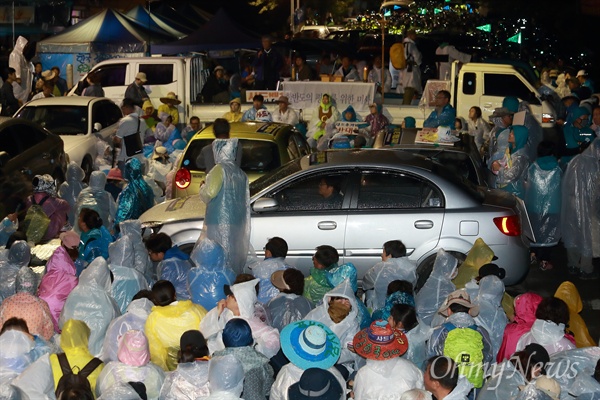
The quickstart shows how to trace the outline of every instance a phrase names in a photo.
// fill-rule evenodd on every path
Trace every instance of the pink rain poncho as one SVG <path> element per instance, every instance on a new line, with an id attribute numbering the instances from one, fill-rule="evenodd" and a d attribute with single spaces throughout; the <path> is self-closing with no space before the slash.
<path id="1" fill-rule="evenodd" d="M 68 296 L 72 290 L 76 287 L 78 282 L 75 265 L 64 247 L 60 246 L 55 251 L 46 264 L 46 273 L 41 280 L 38 290 L 38 296 L 47 302 L 49 307 L 55 331 L 59 333 L 58 325 L 58 321 L 61 311 Z"/>
<path id="2" fill-rule="evenodd" d="M 525 293 L 516 297 L 514 302 L 515 306 L 515 317 L 513 322 L 508 324 L 505 328 L 502 343 L 497 355 L 497 362 L 501 362 L 506 359 L 509 359 L 516 350 L 517 344 L 522 335 L 528 333 L 536 319 L 535 315 L 538 305 L 543 299 L 540 295 L 533 293 Z"/>

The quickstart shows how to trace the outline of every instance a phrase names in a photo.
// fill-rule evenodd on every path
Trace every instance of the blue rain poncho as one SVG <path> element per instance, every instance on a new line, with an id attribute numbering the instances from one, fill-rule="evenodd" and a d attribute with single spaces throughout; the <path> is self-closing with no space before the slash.
<path id="1" fill-rule="evenodd" d="M 490 134 L 490 140 L 488 150 L 489 156 L 488 163 L 488 167 L 491 172 L 491 166 L 494 161 L 501 160 L 505 155 L 506 150 L 508 146 L 508 138 L 510 131 L 510 127 L 505 127 L 502 120 L 499 118 L 491 118 L 495 125 L 493 129 Z"/>
<path id="2" fill-rule="evenodd" d="M 440 307 L 449 295 L 456 289 L 451 280 L 458 266 L 458 261 L 455 257 L 441 249 L 438 250 L 431 274 L 421 289 L 415 297 L 416 309 L 419 320 L 426 324 L 432 326 L 432 322 Z"/>
<path id="3" fill-rule="evenodd" d="M 531 224 L 536 240 L 537 241 L 530 246 L 537 247 L 555 246 L 561 238 L 560 225 L 561 197 L 562 191 L 561 187 L 562 175 L 562 171 L 555 156 L 545 156 L 539 158 L 529 166 L 527 177 L 525 184 L 525 203 Z"/>
<path id="4" fill-rule="evenodd" d="M 8 252 L 7 261 L 0 261 L 0 301 L 15 294 L 16 292 L 15 284 L 17 275 L 21 267 L 28 266 L 31 258 L 30 246 L 24 241 L 15 241 L 12 245 Z"/>
<path id="5" fill-rule="evenodd" d="M 83 261 L 83 263 L 78 263 L 78 273 L 82 273 L 79 269 L 79 265 L 85 266 L 98 257 L 102 257 L 108 260 L 108 251 L 109 245 L 113 240 L 112 236 L 108 230 L 103 226 L 92 229 L 87 232 L 82 232 L 80 236 L 80 240 L 78 261 Z"/>
<path id="6" fill-rule="evenodd" d="M 203 231 L 199 241 L 205 237 L 214 241 L 224 248 L 226 256 L 226 264 L 237 274 L 241 273 L 245 264 L 248 252 L 250 235 L 250 212 L 248 178 L 235 162 L 238 145 L 238 138 L 232 139 L 216 139 L 212 146 L 216 164 L 206 177 L 206 182 L 200 189 L 200 197 L 206 204 L 206 210 Z"/>
<path id="7" fill-rule="evenodd" d="M 270 278 L 273 273 L 278 270 L 284 270 L 290 267 L 285 262 L 285 258 L 271 258 L 260 261 L 252 267 L 252 272 L 255 278 L 260 279 L 259 288 L 258 301 L 264 304 L 279 294 L 279 290 L 271 284 Z"/>
<path id="8" fill-rule="evenodd" d="M 454 123 L 456 118 L 456 111 L 450 104 L 446 104 L 442 109 L 440 113 L 437 112 L 437 110 L 433 110 L 426 120 L 425 120 L 422 127 L 431 128 L 436 128 L 442 126 L 454 127 Z"/>
<path id="9" fill-rule="evenodd" d="M 223 291 L 223 284 L 232 285 L 235 280 L 235 274 L 231 269 L 226 267 L 224 250 L 220 245 L 213 241 L 208 239 L 204 239 L 197 243 L 192 252 L 190 258 L 195 267 L 190 270 L 188 274 L 188 286 L 192 301 L 208 310 L 213 309 L 219 300 L 225 299 L 225 295 Z"/>
<path id="10" fill-rule="evenodd" d="M 390 283 L 395 280 L 404 280 L 410 282 L 414 286 L 416 283 L 416 265 L 407 259 L 409 257 L 399 257 L 397 258 L 391 258 L 385 261 L 379 262 L 368 271 L 363 278 L 362 284 L 366 297 L 366 306 L 374 310 L 381 308 L 385 305 L 387 294 L 387 288 Z"/>
<path id="11" fill-rule="evenodd" d="M 548 375 L 553 377 L 561 386 L 561 395 L 567 393 L 576 398 L 590 398 L 594 392 L 597 397 L 600 393 L 600 383 L 593 378 L 595 367 L 600 357 L 600 347 L 594 346 L 564 351 L 551 355 L 547 370 Z"/>
<path id="12" fill-rule="evenodd" d="M 0 248 L 5 247 L 7 242 L 9 238 L 18 228 L 18 219 L 14 223 L 6 216 L 0 223 Z"/>
<path id="13" fill-rule="evenodd" d="M 155 273 L 152 262 L 149 257 L 147 250 L 142 239 L 142 228 L 139 220 L 127 220 L 119 224 L 121 236 L 128 236 L 132 241 L 134 252 L 133 267 L 139 272 L 145 276 L 149 285 L 156 279 Z"/>
<path id="14" fill-rule="evenodd" d="M 168 280 L 173 284 L 176 290 L 177 300 L 189 300 L 191 297 L 188 288 L 187 281 L 189 272 L 192 267 L 189 256 L 180 250 L 177 246 L 174 246 L 164 253 L 164 259 L 158 264 L 157 268 L 158 280 Z"/>
<path id="15" fill-rule="evenodd" d="M 562 238 L 566 249 L 575 249 L 582 257 L 600 257 L 600 200 L 600 184 L 598 178 L 600 170 L 600 140 L 595 140 L 583 153 L 575 157 L 569 164 L 563 178 L 561 224 Z"/>
<path id="16" fill-rule="evenodd" d="M 63 328 L 64 324 L 70 319 L 79 320 L 85 322 L 90 329 L 91 333 L 88 346 L 91 353 L 96 356 L 100 355 L 106 331 L 111 321 L 120 314 L 118 306 L 110 294 L 111 289 L 110 274 L 106 260 L 100 257 L 98 257 L 84 270 L 79 278 L 79 283 L 71 292 L 67 298 L 59 319 L 59 328 Z"/>
<path id="17" fill-rule="evenodd" d="M 124 313 L 132 299 L 140 290 L 148 289 L 148 284 L 144 276 L 139 272 L 133 268 L 133 245 L 129 236 L 123 236 L 109 246 L 109 259 L 110 263 L 109 267 L 113 275 L 114 279 L 111 286 L 111 293 L 113 298 L 119 307 L 121 313 Z"/>
<path id="18" fill-rule="evenodd" d="M 103 226 L 108 229 L 112 229 L 116 212 L 116 203 L 110 193 L 105 190 L 106 180 L 106 175 L 100 171 L 93 171 L 90 177 L 89 183 L 89 187 L 82 189 L 78 196 L 75 206 L 76 211 L 75 215 L 78 216 L 82 208 L 89 208 L 95 210 L 99 215 L 103 222 Z M 76 219 L 74 225 L 76 231 L 80 231 Z"/>
<path id="19" fill-rule="evenodd" d="M 494 356 L 498 353 L 503 339 L 504 330 L 509 321 L 501 304 L 505 289 L 503 282 L 497 276 L 492 275 L 483 277 L 479 282 L 479 291 L 477 296 L 472 299 L 474 304 L 479 305 L 479 313 L 475 318 L 476 324 L 486 329 L 489 334 Z"/>
<path id="20" fill-rule="evenodd" d="M 115 218 L 115 224 L 131 219 L 137 219 L 147 210 L 151 208 L 154 204 L 154 194 L 152 190 L 144 180 L 142 174 L 142 166 L 140 161 L 136 158 L 132 158 L 126 162 L 124 170 L 124 178 L 128 183 L 118 196 L 117 203 L 117 210 Z"/>
<path id="21" fill-rule="evenodd" d="M 590 115 L 590 112 L 584 107 L 577 107 L 569 114 L 563 130 L 564 137 L 567 149 L 572 149 L 580 147 L 581 144 L 592 141 L 595 137 L 594 131 L 589 126 L 584 126 L 581 128 L 574 126 L 575 121 L 585 115 Z M 589 118 L 586 123 L 589 124 Z"/>
<path id="22" fill-rule="evenodd" d="M 510 128 L 514 134 L 515 143 L 509 145 L 502 160 L 502 166 L 498 172 L 496 180 L 496 187 L 514 194 L 518 197 L 524 199 L 524 181 L 526 178 L 529 165 L 529 159 L 527 155 L 527 151 L 528 129 L 524 126 L 517 125 Z"/>
<path id="23" fill-rule="evenodd" d="M 41 356 L 50 353 L 50 349 L 44 340 L 36 336 L 33 340 L 26 334 L 18 330 L 8 330 L 0 336 L 0 349 L 3 349 L 0 353 L 0 384 L 6 384 L 11 382 L 15 378 L 27 367 Z"/>
<path id="24" fill-rule="evenodd" d="M 358 117 L 352 105 L 350 105 L 342 112 L 341 117 L 341 121 L 344 122 L 362 122 Z M 345 115 L 350 112 L 350 116 Z"/>
<path id="25" fill-rule="evenodd" d="M 530 107 L 528 102 L 523 101 L 519 105 L 518 111 L 524 111 L 527 113 L 525 115 L 524 126 L 527 127 L 529 133 L 526 146 L 527 150 L 527 154 L 530 160 L 535 160 L 537 157 L 537 149 L 539 144 L 543 139 L 543 129 L 540 123 L 531 112 Z"/>
<path id="26" fill-rule="evenodd" d="M 307 299 L 305 297 L 290 293 L 279 293 L 276 297 L 272 298 L 266 305 L 267 310 L 271 321 L 271 325 L 280 332 L 286 326 L 291 323 L 305 318 L 305 317 L 312 309 L 312 303 Z"/>
<path id="27" fill-rule="evenodd" d="M 327 277 L 329 284 L 334 288 L 344 281 L 348 280 L 355 295 L 358 314 L 356 315 L 361 329 L 369 327 L 371 322 L 370 313 L 363 302 L 356 297 L 356 295 L 358 288 L 357 272 L 355 266 L 351 263 L 346 263 L 330 269 Z"/>
<path id="28" fill-rule="evenodd" d="M 66 176 L 66 180 L 60 186 L 58 192 L 59 197 L 63 199 L 69 203 L 70 207 L 68 214 L 68 220 L 71 225 L 75 225 L 77 223 L 78 213 L 76 213 L 76 202 L 80 193 L 87 185 L 83 181 L 85 174 L 84 170 L 75 162 L 71 161 L 67 167 Z"/>

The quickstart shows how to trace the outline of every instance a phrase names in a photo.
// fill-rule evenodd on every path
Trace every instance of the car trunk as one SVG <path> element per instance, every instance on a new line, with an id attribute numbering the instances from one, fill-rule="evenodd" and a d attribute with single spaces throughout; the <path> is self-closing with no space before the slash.
<path id="1" fill-rule="evenodd" d="M 483 205 L 499 206 L 511 209 L 519 218 L 521 229 L 521 237 L 524 243 L 527 245 L 536 241 L 530 222 L 528 214 L 523 200 L 505 191 L 496 189 L 484 190 L 484 196 Z"/>

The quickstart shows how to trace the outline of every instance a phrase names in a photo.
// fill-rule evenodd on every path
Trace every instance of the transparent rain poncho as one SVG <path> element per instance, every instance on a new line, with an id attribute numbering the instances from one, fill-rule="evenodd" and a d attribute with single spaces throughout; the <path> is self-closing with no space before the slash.
<path id="1" fill-rule="evenodd" d="M 584 320 L 579 314 L 583 311 L 583 303 L 580 295 L 576 287 L 572 282 L 566 281 L 560 285 L 554 295 L 554 297 L 561 299 L 566 303 L 569 309 L 570 318 L 568 325 L 568 330 L 573 333 L 577 348 L 595 346 L 597 345 L 595 341 L 590 335 L 586 324 Z"/>
<path id="2" fill-rule="evenodd" d="M 209 363 L 209 385 L 210 395 L 206 399 L 222 399 L 239 398 L 243 389 L 244 373 L 242 365 L 234 356 L 230 355 L 218 357 L 212 358 Z"/>
<path id="3" fill-rule="evenodd" d="M 357 373 L 354 382 L 354 399 L 358 400 L 379 399 L 400 399 L 403 393 L 411 389 L 424 389 L 423 378 L 423 373 L 411 362 L 404 358 L 397 357 L 376 360 L 370 359 L 366 359 L 366 365 L 360 368 Z"/>
<path id="4" fill-rule="evenodd" d="M 515 144 L 510 144 L 501 162 L 503 164 L 498 172 L 496 179 L 496 187 L 514 194 L 523 200 L 524 196 L 524 182 L 526 178 L 530 162 L 528 155 L 527 141 L 529 136 L 527 128 L 523 126 L 512 126 L 510 131 L 514 133 L 515 140 Z"/>
<path id="5" fill-rule="evenodd" d="M 148 281 L 149 284 L 154 282 L 155 278 L 153 270 L 153 264 L 150 259 L 142 238 L 142 232 L 141 221 L 137 220 L 130 220 L 124 221 L 119 224 L 120 230 L 122 236 L 127 236 L 132 240 L 134 251 L 134 256 L 133 265 L 136 270 L 144 275 Z"/>
<path id="6" fill-rule="evenodd" d="M 535 160 L 537 157 L 537 149 L 539 144 L 543 139 L 543 129 L 541 125 L 532 113 L 528 102 L 522 101 L 519 105 L 519 112 L 524 111 L 526 112 L 525 116 L 524 125 L 528 129 L 529 133 L 526 149 L 529 160 Z"/>
<path id="7" fill-rule="evenodd" d="M 111 194 L 105 190 L 106 180 L 106 175 L 100 171 L 93 171 L 91 174 L 88 187 L 81 190 L 79 194 L 75 205 L 76 213 L 75 215 L 78 216 L 82 208 L 89 208 L 95 210 L 99 215 L 103 222 L 104 227 L 110 230 L 114 224 L 114 219 L 116 212 L 116 204 Z M 74 225 L 77 232 L 79 229 L 76 219 Z"/>
<path id="8" fill-rule="evenodd" d="M 203 239 L 197 243 L 191 253 L 190 258 L 195 267 L 190 270 L 188 274 L 188 288 L 193 302 L 202 306 L 206 309 L 210 310 L 216 307 L 218 301 L 225 298 L 223 290 L 223 284 L 232 285 L 235 280 L 235 272 L 226 266 L 225 255 L 223 248 L 215 242 L 209 239 Z"/>
<path id="9" fill-rule="evenodd" d="M 142 174 L 142 163 L 136 158 L 132 158 L 126 162 L 124 170 L 124 178 L 128 183 L 118 196 L 117 203 L 117 209 L 115 219 L 115 224 L 131 219 L 136 219 L 149 209 L 154 205 L 154 194 L 152 190 L 144 180 Z"/>
<path id="10" fill-rule="evenodd" d="M 201 199 L 207 204 L 202 235 L 199 240 L 206 237 L 220 244 L 225 250 L 227 264 L 237 274 L 241 273 L 245 264 L 249 247 L 250 231 L 250 212 L 248 179 L 246 175 L 235 163 L 238 139 L 216 139 L 212 144 L 216 165 L 207 175 L 205 184 L 200 188 Z"/>
<path id="11" fill-rule="evenodd" d="M 439 249 L 435 260 L 431 274 L 419 292 L 416 294 L 415 299 L 416 310 L 419 320 L 430 326 L 440 307 L 446 299 L 456 288 L 451 279 L 458 265 L 458 260 L 453 256 L 442 249 Z"/>
<path id="12" fill-rule="evenodd" d="M 30 397 L 21 389 L 8 383 L 0 383 L 0 398 L 4 400 L 30 400 Z"/>
<path id="13" fill-rule="evenodd" d="M 562 239 L 566 249 L 576 249 L 579 254 L 584 257 L 600 257 L 600 184 L 598 178 L 600 170 L 600 140 L 594 140 L 588 148 L 570 161 L 563 177 L 561 221 Z"/>
<path id="14" fill-rule="evenodd" d="M 386 261 L 379 262 L 368 271 L 363 278 L 362 284 L 366 295 L 366 305 L 373 310 L 384 307 L 387 295 L 387 288 L 390 283 L 395 280 L 404 280 L 410 282 L 414 286 L 416 283 L 416 265 L 409 261 L 407 257 L 400 257 L 396 258 L 391 258 Z"/>
<path id="15" fill-rule="evenodd" d="M 275 327 L 279 332 L 290 323 L 303 319 L 312 309 L 312 303 L 304 297 L 295 294 L 281 293 L 269 301 L 266 305 L 271 322 L 271 326 Z"/>
<path id="16" fill-rule="evenodd" d="M 557 324 L 551 321 L 536 319 L 531 328 L 530 331 L 521 336 L 517 344 L 516 350 L 519 351 L 524 349 L 529 343 L 537 343 L 545 348 L 549 355 L 552 355 L 558 352 L 575 348 L 575 346 L 569 339 L 565 337 L 565 325 L 561 323 Z"/>
<path id="17" fill-rule="evenodd" d="M 117 241 L 108 246 L 110 266 L 109 267 L 113 274 L 114 278 L 111 287 L 111 293 L 113 298 L 119 307 L 121 313 L 125 312 L 132 298 L 141 290 L 148 289 L 148 284 L 145 277 L 133 267 L 134 251 L 132 240 L 127 236 L 123 236 Z"/>
<path id="18" fill-rule="evenodd" d="M 176 370 L 166 376 L 165 380 L 161 389 L 160 395 L 160 399 L 168 400 L 191 399 L 204 398 L 209 396 L 208 379 L 208 373 L 209 361 L 201 359 L 193 362 L 185 363 L 179 363 Z"/>
<path id="19" fill-rule="evenodd" d="M 98 400 L 143 400 L 131 385 L 127 383 L 122 383 L 111 387 L 104 391 L 103 391 L 102 395 L 96 398 Z"/>
<path id="20" fill-rule="evenodd" d="M 19 269 L 15 281 L 15 289 L 16 293 L 25 292 L 30 294 L 35 295 L 37 291 L 37 279 L 36 275 L 31 268 L 27 266 L 24 266 Z"/>
<path id="21" fill-rule="evenodd" d="M 71 225 L 75 225 L 77 221 L 76 207 L 76 202 L 81 191 L 87 186 L 83 181 L 85 177 L 85 172 L 75 161 L 71 161 L 69 165 L 67 166 L 66 179 L 60 186 L 58 191 L 58 195 L 69 203 L 70 207 L 68 214 L 68 220 Z"/>
<path id="22" fill-rule="evenodd" d="M 89 350 L 94 355 L 100 355 L 105 334 L 109 324 L 116 317 L 120 315 L 118 306 L 110 294 L 111 288 L 110 273 L 105 259 L 98 257 L 81 273 L 78 284 L 69 295 L 64 305 L 59 321 L 59 326 L 61 329 L 66 322 L 71 319 L 80 320 L 86 323 L 91 330 L 91 334 L 89 338 Z"/>
<path id="23" fill-rule="evenodd" d="M 15 283 L 18 272 L 22 266 L 28 266 L 31 258 L 31 251 L 29 245 L 24 241 L 15 241 L 12 245 L 8 252 L 7 261 L 0 261 L 0 301 L 16 293 Z"/>
<path id="24" fill-rule="evenodd" d="M 273 273 L 278 270 L 284 270 L 290 267 L 285 262 L 285 258 L 268 258 L 260 261 L 252 267 L 252 273 L 256 278 L 260 279 L 259 288 L 258 301 L 264 304 L 279 294 L 279 290 L 271 284 L 270 278 Z"/>
<path id="25" fill-rule="evenodd" d="M 493 353 L 495 356 L 498 352 L 502 343 L 504 330 L 509 321 L 503 309 L 501 304 L 505 289 L 503 282 L 497 276 L 491 275 L 481 279 L 479 283 L 479 294 L 474 298 L 472 298 L 472 302 L 480 306 L 479 313 L 475 318 L 476 324 L 486 329 L 489 334 Z"/>
<path id="26" fill-rule="evenodd" d="M 17 376 L 29 365 L 35 360 L 32 354 L 35 347 L 34 341 L 28 337 L 26 333 L 16 330 L 9 330 L 0 335 L 0 347 L 2 351 L 0 354 L 0 384 L 8 383 Z"/>
<path id="27" fill-rule="evenodd" d="M 6 216 L 0 223 L 0 248 L 5 247 L 7 242 L 9 238 L 18 228 L 18 219 L 14 223 Z"/>
<path id="28" fill-rule="evenodd" d="M 567 396 L 563 397 L 563 394 L 570 394 L 575 396 L 600 390 L 600 384 L 592 378 L 597 363 L 600 358 L 600 347 L 595 346 L 564 351 L 551 355 L 547 368 L 547 374 L 556 380 L 561 385 L 561 398 L 568 398 Z"/>
<path id="29" fill-rule="evenodd" d="M 191 298 L 188 288 L 188 275 L 192 267 L 192 265 L 187 254 L 183 253 L 177 246 L 174 246 L 165 252 L 164 259 L 157 265 L 157 274 L 159 280 L 168 280 L 173 284 L 176 290 L 177 300 L 187 300 Z"/>
<path id="30" fill-rule="evenodd" d="M 351 263 L 345 263 L 341 265 L 336 266 L 329 270 L 327 277 L 328 282 L 332 287 L 336 287 L 345 280 L 348 280 L 355 296 L 358 314 L 356 315 L 361 329 L 367 328 L 371 324 L 370 312 L 362 301 L 356 297 L 358 286 L 357 272 L 355 266 Z"/>

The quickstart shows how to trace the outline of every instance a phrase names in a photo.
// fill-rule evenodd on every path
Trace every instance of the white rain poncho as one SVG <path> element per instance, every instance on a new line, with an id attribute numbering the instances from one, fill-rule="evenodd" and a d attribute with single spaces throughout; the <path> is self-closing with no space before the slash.
<path id="1" fill-rule="evenodd" d="M 206 177 L 206 183 L 200 187 L 200 197 L 206 204 L 206 208 L 203 232 L 199 239 L 200 241 L 206 237 L 218 243 L 224 248 L 227 259 L 227 264 L 237 274 L 241 273 L 245 264 L 249 247 L 250 231 L 250 212 L 248 179 L 246 175 L 235 163 L 238 140 L 234 139 L 216 139 L 212 146 L 216 164 Z"/>
<path id="2" fill-rule="evenodd" d="M 411 362 L 403 358 L 397 357 L 384 360 L 376 360 L 366 359 L 366 365 L 360 368 L 357 373 L 354 382 L 354 400 L 400 399 L 403 393 L 411 389 L 424 389 L 423 378 L 423 373 Z"/>
<path id="3" fill-rule="evenodd" d="M 503 339 L 504 330 L 509 321 L 501 304 L 505 289 L 503 282 L 497 276 L 489 275 L 481 279 L 479 283 L 479 291 L 478 296 L 472 299 L 473 303 L 479 305 L 479 314 L 474 318 L 476 323 L 486 329 L 489 334 L 492 346 L 494 356 L 498 353 Z"/>
<path id="4" fill-rule="evenodd" d="M 379 262 L 368 271 L 363 278 L 362 285 L 366 295 L 366 303 L 367 307 L 373 310 L 381 308 L 385 305 L 385 301 L 387 297 L 387 288 L 390 283 L 395 280 L 404 280 L 410 282 L 414 286 L 416 283 L 416 265 L 409 261 L 407 257 L 399 257 L 397 258 L 391 258 L 386 261 Z"/>
<path id="5" fill-rule="evenodd" d="M 124 313 L 132 299 L 140 290 L 148 289 L 148 284 L 145 277 L 139 272 L 133 268 L 134 251 L 131 239 L 127 236 L 123 236 L 116 241 L 110 244 L 108 248 L 110 264 L 109 267 L 113 274 L 114 279 L 111 286 L 111 293 L 113 298 L 119 307 L 121 313 Z"/>
<path id="6" fill-rule="evenodd" d="M 76 214 L 76 202 L 80 193 L 87 185 L 83 181 L 85 177 L 85 172 L 75 161 L 71 161 L 67 168 L 66 177 L 66 181 L 61 184 L 58 191 L 59 197 L 65 200 L 69 203 L 70 207 L 68 214 L 68 220 L 71 225 L 76 225 L 77 223 L 78 213 Z"/>
<path id="7" fill-rule="evenodd" d="M 75 206 L 76 214 L 77 218 L 82 208 L 89 208 L 95 210 L 99 215 L 103 222 L 103 226 L 110 230 L 113 228 L 114 218 L 116 211 L 116 204 L 111 194 L 105 190 L 106 180 L 106 175 L 100 171 L 93 171 L 90 177 L 88 188 L 83 188 L 77 197 L 77 201 Z M 76 230 L 78 231 L 78 224 L 74 224 Z"/>
<path id="8" fill-rule="evenodd" d="M 17 330 L 9 330 L 0 335 L 0 349 L 3 349 L 0 353 L 0 384 L 10 383 L 16 377 L 29 365 L 35 360 L 33 352 L 35 345 L 34 341 L 25 333 Z"/>
<path id="9" fill-rule="evenodd" d="M 288 400 L 288 390 L 290 386 L 297 382 L 299 382 L 304 370 L 291 363 L 288 363 L 281 368 L 271 389 L 269 400 Z M 338 380 L 340 387 L 345 388 L 347 383 L 337 368 L 334 366 L 326 370 L 329 372 Z M 341 400 L 345 399 L 345 395 L 343 395 Z"/>
<path id="10" fill-rule="evenodd" d="M 125 235 L 131 239 L 134 249 L 134 258 L 133 265 L 136 270 L 145 276 L 149 284 L 153 283 L 156 278 L 153 269 L 153 265 L 150 259 L 142 238 L 142 231 L 141 222 L 138 220 L 127 220 L 119 224 L 120 231 L 122 236 Z"/>
<path id="11" fill-rule="evenodd" d="M 258 262 L 258 263 L 252 266 L 252 273 L 254 277 L 260 279 L 259 288 L 258 301 L 264 304 L 268 303 L 273 298 L 279 294 L 279 290 L 271 284 L 270 278 L 273 273 L 278 270 L 284 270 L 290 267 L 285 262 L 285 258 L 270 258 Z"/>
<path id="12" fill-rule="evenodd" d="M 33 72 L 31 69 L 30 64 L 26 59 L 23 53 L 28 41 L 24 36 L 19 36 L 16 41 L 13 51 L 9 54 L 8 66 L 15 69 L 16 73 L 16 78 L 21 80 L 21 84 L 15 83 L 13 84 L 14 96 L 24 104 L 27 102 L 27 99 L 32 89 Z"/>
<path id="13" fill-rule="evenodd" d="M 566 249 L 576 249 L 579 254 L 584 257 L 600 257 L 600 184 L 598 178 L 600 170 L 600 140 L 594 140 L 588 148 L 570 161 L 563 178 L 561 223 L 562 239 Z"/>
<path id="14" fill-rule="evenodd" d="M 28 400 L 31 398 L 23 391 L 17 387 L 7 383 L 2 383 L 4 384 L 0 384 L 0 399 L 5 400 Z"/>
<path id="15" fill-rule="evenodd" d="M 52 400 L 56 399 L 54 392 L 55 391 L 53 374 L 49 358 L 49 354 L 45 354 L 31 364 L 18 376 L 11 383 L 29 397 L 22 397 L 22 399 L 43 400 Z"/>
<path id="16" fill-rule="evenodd" d="M 595 346 L 564 351 L 551 355 L 547 370 L 547 374 L 556 380 L 561 385 L 561 399 L 572 398 L 565 394 L 570 394 L 575 397 L 588 393 L 600 392 L 600 383 L 596 381 L 593 377 L 596 365 L 600 357 L 600 347 Z"/>
<path id="17" fill-rule="evenodd" d="M 166 184 L 167 178 L 167 174 L 173 169 L 173 163 L 169 162 L 164 163 L 158 160 L 149 159 L 149 166 L 147 176 L 151 178 L 152 180 Z"/>
<path id="18" fill-rule="evenodd" d="M 160 395 L 160 399 L 165 400 L 182 400 L 202 398 L 209 396 L 208 379 L 208 368 L 209 364 L 208 360 L 198 360 L 188 363 L 182 363 L 178 364 L 177 369 L 166 376 L 165 380 L 161 389 Z"/>
<path id="19" fill-rule="evenodd" d="M 117 354 L 119 338 L 125 334 L 128 330 L 137 330 L 144 331 L 146 321 L 154 305 L 148 298 L 142 298 L 132 301 L 129 305 L 125 313 L 111 321 L 106 331 L 103 344 L 102 354 L 100 358 L 106 363 L 118 360 Z"/>
<path id="20" fill-rule="evenodd" d="M 100 139 L 96 144 L 97 154 L 94 161 L 94 165 L 96 169 L 105 174 L 109 174 L 108 173 L 112 167 L 112 149 L 110 145 L 106 142 Z"/>
<path id="21" fill-rule="evenodd" d="M 29 245 L 24 241 L 15 241 L 12 245 L 8 252 L 7 261 L 0 261 L 0 301 L 15 294 L 16 292 L 15 284 L 17 275 L 21 267 L 28 266 L 31 258 L 31 251 Z"/>
<path id="22" fill-rule="evenodd" d="M 428 325 L 432 326 L 432 322 L 442 304 L 450 294 L 455 290 L 455 286 L 451 280 L 458 266 L 458 261 L 455 257 L 441 249 L 438 250 L 431 274 L 420 291 L 416 294 L 415 299 L 416 311 L 420 321 Z"/>
<path id="23" fill-rule="evenodd" d="M 280 332 L 286 326 L 290 323 L 303 319 L 312 309 L 312 303 L 305 297 L 294 294 L 281 293 L 265 304 L 271 321 L 271 325 Z"/>
<path id="24" fill-rule="evenodd" d="M 532 381 L 519 390 L 516 397 L 514 397 L 514 400 L 552 400 L 553 398 L 543 391 L 537 388 L 534 381 Z"/>
<path id="25" fill-rule="evenodd" d="M 241 363 L 232 355 L 228 355 L 212 358 L 209 362 L 209 385 L 210 395 L 206 399 L 221 399 L 225 400 L 232 399 L 238 399 L 242 393 L 244 377 L 244 371 Z"/>
<path id="26" fill-rule="evenodd" d="M 190 259 L 195 267 L 190 270 L 188 274 L 188 289 L 193 302 L 202 306 L 206 309 L 210 310 L 217 306 L 219 300 L 225 299 L 225 295 L 223 289 L 223 284 L 232 285 L 235 280 L 235 273 L 231 269 L 226 267 L 224 250 L 220 245 L 209 239 L 204 239 L 196 244 L 190 256 Z"/>
<path id="27" fill-rule="evenodd" d="M 323 303 L 306 315 L 304 319 L 317 321 L 322 323 L 328 327 L 340 338 L 341 352 L 338 364 L 348 364 L 352 369 L 354 363 L 362 358 L 348 349 L 348 344 L 352 345 L 354 337 L 360 330 L 359 322 L 357 319 L 358 310 L 357 301 L 348 278 L 324 295 Z M 329 302 L 332 297 L 343 297 L 348 299 L 351 305 L 350 313 L 339 323 L 335 323 L 331 318 L 328 312 L 329 306 Z"/>
<path id="28" fill-rule="evenodd" d="M 506 360 L 501 363 L 495 363 L 491 365 L 488 371 L 490 376 L 481 389 L 478 391 L 477 400 L 503 400 L 515 398 L 519 392 L 519 386 L 527 383 L 524 377 L 509 360 Z"/>
<path id="29" fill-rule="evenodd" d="M 550 356 L 558 352 L 566 350 L 574 349 L 575 345 L 571 341 L 565 337 L 565 328 L 564 324 L 557 324 L 551 321 L 536 319 L 532 326 L 530 331 L 521 336 L 516 347 L 516 351 L 522 351 L 529 343 L 537 343 L 544 347 Z"/>
<path id="30" fill-rule="evenodd" d="M 120 313 L 118 306 L 110 294 L 111 289 L 110 274 L 105 258 L 98 257 L 81 273 L 78 284 L 68 296 L 60 316 L 59 323 L 60 329 L 70 319 L 80 320 L 86 323 L 90 329 L 91 333 L 88 346 L 91 353 L 97 357 L 101 354 L 103 342 L 108 326 L 113 319 L 121 314 Z"/>

